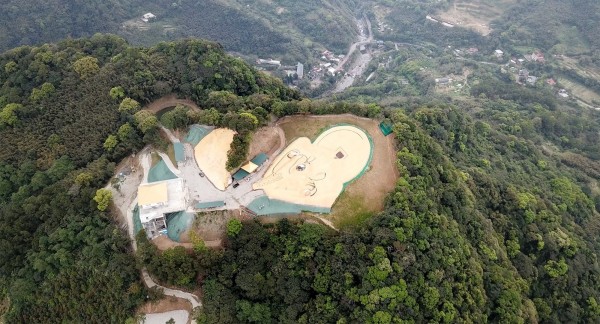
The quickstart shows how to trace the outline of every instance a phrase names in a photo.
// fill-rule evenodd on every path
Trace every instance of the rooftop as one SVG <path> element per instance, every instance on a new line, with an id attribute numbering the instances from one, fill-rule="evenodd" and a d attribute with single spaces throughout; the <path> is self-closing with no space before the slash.
<path id="1" fill-rule="evenodd" d="M 184 189 L 183 178 L 177 178 L 151 183 L 141 184 L 138 188 L 138 204 L 140 208 L 140 219 L 142 223 L 146 223 L 152 220 L 163 217 L 164 214 L 181 211 L 186 209 L 186 193 Z"/>
<path id="2" fill-rule="evenodd" d="M 163 204 L 168 202 L 168 196 L 167 185 L 166 181 L 161 183 L 151 184 L 143 184 L 139 186 L 138 191 L 138 205 L 142 206 L 147 206 L 157 204 Z"/>

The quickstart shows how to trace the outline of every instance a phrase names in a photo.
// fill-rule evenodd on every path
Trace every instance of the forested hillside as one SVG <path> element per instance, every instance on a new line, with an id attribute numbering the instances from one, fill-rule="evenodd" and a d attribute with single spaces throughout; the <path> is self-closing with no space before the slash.
<path id="1" fill-rule="evenodd" d="M 555 0 L 541 2 L 535 1 L 522 1 L 503 14 L 502 19 L 498 20 L 496 27 L 503 41 L 516 45 L 535 46 L 558 53 L 571 54 L 589 54 L 593 52 L 598 60 L 600 55 L 600 40 L 597 36 L 600 32 L 600 2 L 592 0 L 571 0 L 565 1 Z"/>
<path id="2" fill-rule="evenodd" d="M 0 50 L 4 51 L 20 45 L 27 45 L 57 41 L 69 36 L 73 37 L 90 36 L 98 32 L 115 31 L 125 20 L 144 13 L 141 11 L 145 8 L 154 8 L 162 1 L 156 0 L 150 2 L 139 0 L 101 1 L 53 0 L 5 0 L 0 3 L 0 10 L 3 14 L 3 18 L 0 22 Z"/>
<path id="3" fill-rule="evenodd" d="M 323 0 L 306 2 L 290 1 L 257 1 L 250 3 L 234 0 L 191 1 L 187 0 L 172 1 L 160 0 L 147 1 L 131 0 L 106 2 L 98 1 L 42 1 L 36 0 L 20 1 L 11 0 L 0 3 L 0 10 L 6 16 L 0 23 L 0 50 L 6 50 L 15 46 L 37 44 L 56 41 L 68 37 L 90 36 L 95 33 L 109 32 L 122 35 L 135 44 L 150 46 L 160 41 L 167 41 L 187 37 L 194 37 L 218 41 L 228 50 L 250 55 L 285 57 L 288 61 L 305 60 L 313 55 L 308 52 L 314 47 L 324 47 L 338 51 L 344 51 L 354 39 L 357 33 L 354 20 L 357 1 L 329 1 Z M 155 13 L 157 18 L 143 24 L 140 19 L 145 12 Z M 133 22 L 134 27 L 126 28 L 127 22 Z"/>
<path id="4" fill-rule="evenodd" d="M 0 55 L 0 140 L 0 289 L 2 304 L 9 307 L 6 315 L 6 323 L 99 322 L 123 323 L 148 294 L 140 280 L 138 267 L 125 234 L 117 225 L 117 215 L 99 211 L 93 200 L 96 190 L 102 187 L 114 173 L 115 163 L 148 143 L 160 142 L 155 116 L 132 116 L 131 110 L 163 95 L 173 93 L 204 103 L 213 91 L 225 91 L 240 98 L 252 95 L 266 102 L 298 98 L 295 92 L 282 86 L 280 82 L 258 73 L 239 60 L 225 55 L 220 44 L 202 41 L 184 41 L 163 44 L 147 49 L 129 47 L 124 40 L 115 36 L 95 36 L 90 39 L 71 40 L 40 47 L 20 47 Z M 118 144 L 109 146 L 104 144 L 112 133 Z"/>

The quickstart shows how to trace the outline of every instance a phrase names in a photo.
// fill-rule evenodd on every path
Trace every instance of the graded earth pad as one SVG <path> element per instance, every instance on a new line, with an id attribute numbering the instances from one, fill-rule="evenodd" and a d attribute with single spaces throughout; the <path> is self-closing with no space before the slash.
<path id="1" fill-rule="evenodd" d="M 227 187 L 231 180 L 231 175 L 226 169 L 227 155 L 235 133 L 232 129 L 220 128 L 214 130 L 207 135 L 195 146 L 194 153 L 197 165 L 200 169 L 216 188 L 222 191 Z"/>
<path id="2" fill-rule="evenodd" d="M 253 189 L 263 189 L 269 198 L 295 204 L 329 209 L 343 190 L 346 183 L 350 182 L 364 173 L 371 159 L 373 148 L 372 142 L 368 135 L 358 127 L 350 125 L 342 125 L 329 128 L 321 134 L 311 143 L 310 139 L 306 137 L 299 138 L 294 141 L 278 155 L 265 173 L 262 179 L 254 184 Z"/>

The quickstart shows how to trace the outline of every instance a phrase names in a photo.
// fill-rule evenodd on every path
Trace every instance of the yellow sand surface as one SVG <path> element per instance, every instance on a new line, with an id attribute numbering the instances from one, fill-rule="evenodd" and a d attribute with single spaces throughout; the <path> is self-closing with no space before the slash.
<path id="1" fill-rule="evenodd" d="M 220 128 L 212 131 L 197 144 L 194 150 L 195 159 L 199 167 L 216 188 L 223 191 L 231 181 L 231 175 L 226 169 L 227 155 L 235 133 L 234 131 L 226 128 Z"/>
<path id="2" fill-rule="evenodd" d="M 168 200 L 167 182 L 156 184 L 143 184 L 138 187 L 138 203 L 140 206 L 144 206 L 153 204 L 166 203 Z"/>
<path id="3" fill-rule="evenodd" d="M 299 138 L 292 142 L 270 165 L 262 179 L 253 185 L 253 189 L 263 189 L 269 198 L 281 200 L 297 204 L 324 207 L 331 207 L 343 189 L 344 183 L 352 180 L 363 170 L 368 162 L 372 149 L 368 136 L 365 132 L 355 126 L 335 126 L 322 133 L 313 143 L 306 137 Z"/>

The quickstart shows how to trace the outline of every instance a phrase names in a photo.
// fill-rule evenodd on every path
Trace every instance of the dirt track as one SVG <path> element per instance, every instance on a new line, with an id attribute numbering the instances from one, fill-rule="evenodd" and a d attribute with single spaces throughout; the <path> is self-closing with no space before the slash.
<path id="1" fill-rule="evenodd" d="M 179 99 L 176 95 L 172 94 L 171 95 L 167 95 L 161 98 L 154 101 L 143 108 L 145 110 L 155 113 L 167 108 L 177 106 L 175 105 L 181 104 L 185 105 L 195 110 L 201 110 L 194 101 L 187 99 Z"/>

